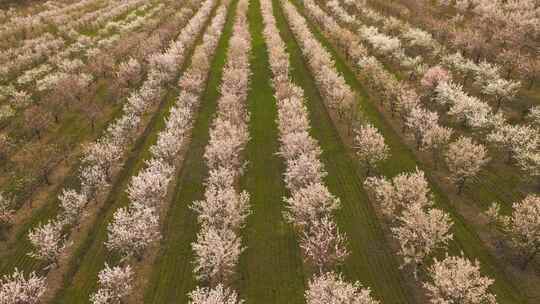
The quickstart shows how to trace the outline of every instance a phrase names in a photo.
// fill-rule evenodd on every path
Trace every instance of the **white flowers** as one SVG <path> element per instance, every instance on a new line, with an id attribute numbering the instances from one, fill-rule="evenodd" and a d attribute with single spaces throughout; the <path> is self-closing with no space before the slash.
<path id="1" fill-rule="evenodd" d="M 145 162 L 145 168 L 132 178 L 127 191 L 130 205 L 119 209 L 115 212 L 112 222 L 108 225 L 108 238 L 105 244 L 108 249 L 120 253 L 123 263 L 127 264 L 133 258 L 142 259 L 145 250 L 153 243 L 160 239 L 160 214 L 170 181 L 176 170 L 178 154 L 186 144 L 193 122 L 192 115 L 197 107 L 202 89 L 181 92 L 166 121 L 165 127 L 158 135 L 157 143 L 150 148 L 152 158 Z M 131 285 L 120 288 L 107 282 L 102 282 L 106 275 L 115 271 L 118 276 L 123 275 L 127 279 L 127 285 L 132 274 L 130 266 L 118 267 L 111 269 L 107 265 L 100 275 L 100 289 L 90 298 L 95 303 L 108 303 L 120 301 L 130 293 Z M 209 61 L 215 49 L 219 35 L 225 21 L 225 8 L 221 6 L 203 38 L 203 44 L 196 47 L 194 56 L 198 56 L 200 62 Z M 181 34 L 179 40 L 187 45 L 193 43 L 198 32 L 202 29 L 206 19 L 210 17 L 215 2 L 210 0 L 203 3 L 198 12 L 192 19 L 186 28 Z M 183 77 L 206 77 L 209 65 L 192 66 L 186 71 Z M 170 47 L 169 51 L 175 54 L 171 60 L 183 60 L 183 54 L 184 50 L 179 47 L 184 44 L 178 43 Z M 158 79 L 162 73 L 166 79 L 173 75 L 170 66 L 156 74 Z M 178 68 L 178 62 L 174 62 L 174 68 Z M 180 85 L 186 82 L 181 80 Z"/>
<path id="2" fill-rule="evenodd" d="M 354 140 L 354 148 L 360 161 L 364 162 L 367 169 L 367 176 L 369 176 L 371 170 L 377 167 L 378 164 L 389 157 L 389 148 L 385 143 L 384 138 L 378 131 L 376 128 L 369 124 L 368 124 L 355 131 L 356 134 Z"/>
<path id="3" fill-rule="evenodd" d="M 369 177 L 364 181 L 364 186 L 373 196 L 375 200 L 380 206 L 382 213 L 391 220 L 395 220 L 398 215 L 406 208 L 413 205 L 417 205 L 423 208 L 431 207 L 433 203 L 429 189 L 428 182 L 425 177 L 423 171 L 417 170 L 411 173 L 402 173 L 396 176 L 389 181 L 385 178 L 375 177 Z"/>
<path id="4" fill-rule="evenodd" d="M 462 192 L 466 180 L 478 174 L 484 165 L 488 163 L 489 159 L 487 156 L 487 151 L 483 145 L 474 143 L 470 138 L 464 137 L 460 137 L 459 139 L 449 145 L 448 149 L 445 155 L 445 160 L 451 175 L 450 174 L 451 179 L 455 182 L 458 188 L 458 193 Z"/>
<path id="5" fill-rule="evenodd" d="M 118 209 L 114 214 L 114 218 L 107 228 L 108 232 L 107 242 L 105 244 L 109 250 L 119 252 L 124 260 L 128 259 L 132 257 L 142 258 L 143 251 L 152 243 L 160 238 L 159 221 L 155 207 L 147 206 L 135 203 L 131 206 Z"/>
<path id="6" fill-rule="evenodd" d="M 345 282 L 341 276 L 332 272 L 328 272 L 315 277 L 309 283 L 308 290 L 306 290 L 305 295 L 307 304 L 326 304 L 330 303 L 335 304 L 379 304 L 380 302 L 372 298 L 370 288 L 363 288 L 359 281 L 353 284 Z"/>
<path id="7" fill-rule="evenodd" d="M 0 225 L 5 225 L 10 224 L 13 219 L 14 213 L 15 212 L 12 208 L 12 200 L 6 197 L 4 193 L 0 192 Z"/>
<path id="8" fill-rule="evenodd" d="M 270 1 L 263 1 L 262 6 L 265 29 L 265 38 L 269 48 L 274 49 L 270 54 L 274 83 L 278 105 L 278 125 L 280 132 L 280 155 L 285 159 L 287 166 L 285 181 L 293 196 L 285 199 L 288 207 L 284 217 L 294 225 L 301 235 L 300 244 L 305 262 L 318 270 L 305 295 L 308 304 L 337 303 L 377 304 L 371 298 L 367 289 L 360 290 L 359 282 L 352 285 L 344 282 L 330 270 L 342 263 L 348 255 L 345 235 L 341 233 L 332 218 L 333 212 L 340 207 L 339 199 L 333 196 L 323 182 L 326 172 L 319 158 L 321 150 L 316 141 L 308 135 L 309 123 L 307 110 L 303 104 L 303 92 L 291 82 L 286 72 L 280 68 L 285 65 L 272 64 L 289 58 L 285 52 L 285 46 L 279 35 L 275 22 Z M 281 3 L 294 33 L 301 45 L 304 53 L 317 80 L 318 85 L 330 108 L 338 107 L 338 112 L 349 104 L 332 100 L 333 93 L 329 93 L 329 83 L 334 83 L 334 90 L 345 92 L 352 91 L 335 70 L 331 57 L 315 39 L 307 27 L 303 18 L 289 2 L 283 1 Z M 324 13 L 320 9 L 313 12 L 318 18 L 324 18 Z M 313 8 L 314 3 L 310 2 L 306 4 Z M 334 21 L 332 26 L 337 26 Z"/>
<path id="9" fill-rule="evenodd" d="M 251 41 L 247 20 L 247 1 L 239 1 L 237 9 L 237 13 L 222 79 L 221 96 L 218 100 L 218 109 L 210 130 L 210 139 L 205 149 L 204 158 L 211 173 L 205 183 L 205 200 L 194 202 L 191 208 L 196 212 L 198 221 L 201 225 L 196 241 L 191 244 L 194 254 L 194 273 L 198 280 L 209 283 L 211 288 L 198 288 L 190 294 L 192 303 L 241 303 L 234 292 L 225 287 L 234 271 L 241 253 L 244 249 L 241 245 L 239 231 L 243 226 L 246 218 L 249 214 L 249 195 L 246 191 L 241 192 L 236 189 L 236 183 L 243 170 L 241 155 L 249 139 L 247 123 L 249 116 L 245 107 L 249 80 L 249 54 L 251 50 Z M 227 13 L 223 10 L 223 17 Z"/>
<path id="10" fill-rule="evenodd" d="M 225 287 L 221 284 L 217 284 L 219 285 L 214 288 L 205 288 L 197 287 L 197 289 L 191 292 L 189 296 L 190 298 L 190 304 L 243 304 L 245 301 L 238 299 L 238 296 L 235 291 Z"/>
<path id="11" fill-rule="evenodd" d="M 133 272 L 130 266 L 128 265 L 124 267 L 119 266 L 111 267 L 107 264 L 105 264 L 105 268 L 98 273 L 98 279 L 99 287 L 98 291 L 91 296 L 89 301 L 93 304 L 102 304 L 121 303 L 122 299 L 129 295 L 132 289 Z"/>
<path id="12" fill-rule="evenodd" d="M 491 208 L 486 212 L 490 218 L 502 226 L 504 232 L 510 236 L 514 245 L 523 255 L 523 263 L 522 268 L 525 268 L 537 255 L 540 250 L 540 196 L 532 194 L 526 197 L 521 201 L 513 204 L 513 210 L 511 216 L 503 216 L 499 214 L 500 206 L 494 203 Z"/>
<path id="13" fill-rule="evenodd" d="M 46 285 L 45 278 L 37 275 L 33 272 L 27 277 L 25 277 L 23 272 L 22 272 L 17 269 L 10 275 L 6 275 L 0 279 L 0 304 L 12 304 L 16 303 L 27 304 L 38 304 L 46 289 Z"/>
<path id="14" fill-rule="evenodd" d="M 35 249 L 28 255 L 30 256 L 42 260 L 48 263 L 48 267 L 54 267 L 56 264 L 59 256 L 65 247 L 64 242 L 66 238 L 62 230 L 63 223 L 53 220 L 44 225 L 40 225 L 29 232 L 28 237 Z"/>
<path id="15" fill-rule="evenodd" d="M 419 204 L 413 204 L 406 207 L 402 214 L 397 219 L 399 224 L 391 229 L 394 236 L 398 241 L 400 246 L 398 253 L 404 260 L 402 267 L 410 264 L 413 268 L 413 272 L 416 279 L 417 273 L 417 267 L 423 263 L 427 257 L 431 255 L 436 249 L 445 248 L 448 242 L 454 236 L 450 232 L 452 223 L 449 215 L 438 209 L 431 209 L 427 211 Z"/>
<path id="16" fill-rule="evenodd" d="M 472 263 L 464 257 L 447 257 L 441 261 L 435 259 L 434 263 L 428 270 L 429 280 L 424 285 L 428 292 L 428 296 L 432 304 L 454 303 L 477 304 L 496 304 L 496 297 L 487 289 L 492 285 L 494 281 L 487 277 L 482 276 L 480 272 L 480 266 L 478 262 Z"/>

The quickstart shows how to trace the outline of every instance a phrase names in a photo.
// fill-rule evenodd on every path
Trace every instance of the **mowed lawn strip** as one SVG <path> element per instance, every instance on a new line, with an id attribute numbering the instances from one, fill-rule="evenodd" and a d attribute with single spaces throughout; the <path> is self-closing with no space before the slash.
<path id="1" fill-rule="evenodd" d="M 175 81 L 170 87 L 166 88 L 167 92 L 163 98 L 158 110 L 140 138 L 129 158 L 103 207 L 99 212 L 97 221 L 82 245 L 76 250 L 70 264 L 69 271 L 64 280 L 64 286 L 58 293 L 52 303 L 87 303 L 90 294 L 97 289 L 97 276 L 106 261 L 118 261 L 117 257 L 108 251 L 104 243 L 107 239 L 107 226 L 111 221 L 116 210 L 129 204 L 129 200 L 126 190 L 132 177 L 145 167 L 145 161 L 151 158 L 150 147 L 156 143 L 159 132 L 165 128 L 165 120 L 175 102 L 179 91 Z M 191 47 L 187 52 L 185 61 L 180 70 L 180 74 L 187 68 L 193 51 L 195 47 Z M 199 34 L 196 44 L 198 44 L 206 27 L 209 21 Z"/>
<path id="2" fill-rule="evenodd" d="M 470 258 L 479 260 L 482 266 L 482 272 L 496 280 L 491 290 L 496 293 L 498 303 L 527 303 L 521 292 L 506 275 L 498 263 L 481 241 L 474 229 L 467 225 L 464 219 L 454 208 L 446 195 L 430 176 L 430 172 L 426 170 L 422 164 L 418 162 L 413 152 L 403 141 L 370 100 L 365 90 L 345 61 L 341 56 L 323 36 L 319 29 L 310 23 L 310 27 L 317 38 L 333 56 L 338 70 L 345 78 L 346 82 L 360 95 L 361 108 L 364 118 L 378 128 L 385 139 L 391 150 L 391 157 L 382 165 L 380 172 L 387 177 L 392 177 L 404 171 L 412 171 L 417 167 L 425 172 L 436 201 L 436 207 L 443 209 L 451 215 L 454 224 L 453 229 L 454 239 L 449 249 L 449 254 L 458 255 L 462 252 Z M 304 13 L 297 1 L 291 1 L 299 8 L 301 13 Z"/>
<path id="3" fill-rule="evenodd" d="M 281 34 L 287 45 L 287 49 L 291 57 L 292 76 L 294 81 L 301 86 L 304 90 L 311 121 L 311 134 L 319 143 L 323 151 L 322 160 L 328 173 L 325 181 L 330 191 L 341 199 L 341 208 L 336 215 L 336 221 L 341 231 L 348 236 L 348 247 L 351 253 L 346 262 L 340 270 L 345 276 L 347 280 L 354 281 L 358 280 L 373 289 L 374 295 L 384 303 L 389 304 L 415 303 L 413 297 L 405 282 L 401 273 L 398 268 L 398 261 L 386 242 L 382 229 L 363 189 L 355 161 L 343 143 L 324 106 L 322 98 L 319 94 L 316 84 L 302 56 L 301 50 L 288 26 L 278 0 L 273 0 L 274 6 L 274 11 Z"/>
<path id="4" fill-rule="evenodd" d="M 247 170 L 241 180 L 240 187 L 250 194 L 250 208 L 252 213 L 248 218 L 242 236 L 243 244 L 247 248 L 240 258 L 238 270 L 239 274 L 238 289 L 241 297 L 249 303 L 304 303 L 305 276 L 299 248 L 294 230 L 283 218 L 284 205 L 283 198 L 289 195 L 284 182 L 285 165 L 282 158 L 276 154 L 279 148 L 277 120 L 277 105 L 271 83 L 272 75 L 269 64 L 268 52 L 263 35 L 263 24 L 259 0 L 250 0 L 248 14 L 250 30 L 252 38 L 251 71 L 251 84 L 248 99 L 248 108 L 250 115 L 249 135 L 250 139 L 246 151 Z"/>
<path id="5" fill-rule="evenodd" d="M 221 82 L 223 66 L 224 66 L 236 8 L 236 0 L 229 5 L 227 20 L 212 63 L 206 90 L 203 95 L 201 106 L 192 133 L 192 137 L 189 149 L 185 157 L 177 183 L 172 204 L 165 222 L 160 251 L 156 259 L 144 298 L 144 304 L 183 303 L 188 303 L 187 294 L 194 289 L 197 283 L 193 274 L 193 255 L 191 244 L 195 240 L 199 227 L 196 220 L 196 215 L 190 208 L 193 201 L 204 199 L 204 183 L 208 171 L 203 157 L 205 148 L 209 139 L 209 130 L 211 122 L 217 107 L 217 101 L 220 95 L 219 86 Z"/>

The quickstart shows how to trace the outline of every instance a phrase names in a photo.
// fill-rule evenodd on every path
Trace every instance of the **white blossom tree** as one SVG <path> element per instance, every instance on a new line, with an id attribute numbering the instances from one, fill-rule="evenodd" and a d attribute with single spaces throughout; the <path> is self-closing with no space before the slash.
<path id="1" fill-rule="evenodd" d="M 451 128 L 446 127 L 435 124 L 430 128 L 426 129 L 423 134 L 421 142 L 421 149 L 424 150 L 431 151 L 435 169 L 439 168 L 438 167 L 439 161 L 439 156 L 442 152 L 447 146 L 451 139 L 453 132 Z"/>
<path id="2" fill-rule="evenodd" d="M 511 216 L 504 216 L 499 214 L 500 206 L 497 204 L 492 205 L 487 213 L 490 218 L 502 226 L 502 231 L 509 235 L 515 247 L 520 250 L 524 257 L 522 267 L 524 270 L 532 260 L 537 256 L 540 251 L 540 196 L 534 194 L 530 194 L 521 201 L 513 204 L 513 210 Z"/>
<path id="3" fill-rule="evenodd" d="M 343 280 L 341 276 L 332 272 L 328 272 L 315 276 L 309 283 L 308 288 L 305 293 L 305 296 L 307 304 L 377 304 L 381 303 L 371 296 L 371 290 L 368 288 L 364 288 L 358 281 L 354 283 L 349 283 Z"/>
<path id="4" fill-rule="evenodd" d="M 59 256 L 65 248 L 66 237 L 63 232 L 63 226 L 62 222 L 52 220 L 43 225 L 43 223 L 29 232 L 28 237 L 30 242 L 34 248 L 28 255 L 37 259 L 42 260 L 48 263 L 48 267 L 55 267 L 57 263 Z"/>
<path id="5" fill-rule="evenodd" d="M 308 154 L 303 154 L 295 159 L 287 160 L 287 166 L 284 179 L 289 191 L 294 192 L 301 188 L 314 183 L 322 183 L 322 180 L 327 174 L 322 163 L 317 156 L 312 153 Z"/>
<path id="6" fill-rule="evenodd" d="M 430 193 L 429 184 L 425 177 L 424 172 L 417 168 L 414 172 L 408 173 L 402 173 L 389 180 L 385 178 L 371 177 L 364 182 L 364 186 L 373 196 L 377 203 L 381 205 L 381 210 L 384 215 L 392 220 L 396 219 L 403 209 L 414 204 L 425 208 L 433 205 L 432 196 Z"/>
<path id="7" fill-rule="evenodd" d="M 98 273 L 98 280 L 99 288 L 95 293 L 91 295 L 90 300 L 91 304 L 121 304 L 123 299 L 127 297 L 131 292 L 133 287 L 132 283 L 134 278 L 133 277 L 134 274 L 130 265 L 109 267 L 110 266 L 105 262 L 105 268 Z"/>
<path id="8" fill-rule="evenodd" d="M 94 165 L 100 167 L 105 174 L 107 181 L 109 181 L 111 176 L 111 170 L 114 165 L 118 162 L 121 156 L 121 147 L 115 144 L 113 144 L 105 140 L 101 140 L 88 145 L 85 148 L 85 154 L 82 160 L 84 164 L 90 166 Z"/>
<path id="9" fill-rule="evenodd" d="M 209 225 L 221 229 L 231 229 L 236 231 L 242 227 L 245 220 L 250 213 L 249 206 L 249 194 L 245 191 L 239 194 L 233 187 L 220 188 L 211 186 L 206 188 L 205 195 L 205 200 L 194 202 L 192 208 L 197 214 L 198 222 L 204 225 Z"/>
<path id="10" fill-rule="evenodd" d="M 427 141 L 425 138 L 427 133 L 429 133 L 433 129 L 439 127 L 438 121 L 439 117 L 437 113 L 427 110 L 423 107 L 417 106 L 410 111 L 406 119 L 405 124 L 413 133 L 415 140 L 417 149 L 421 148 L 423 143 Z"/>
<path id="11" fill-rule="evenodd" d="M 508 155 L 507 162 L 510 162 L 520 156 L 525 150 L 533 150 L 536 146 L 540 145 L 540 133 L 534 128 L 527 125 L 519 125 L 506 124 L 494 129 L 492 132 L 488 134 L 487 139 L 497 147 Z M 528 149 L 530 147 L 533 149 Z"/>
<path id="12" fill-rule="evenodd" d="M 496 296 L 489 292 L 489 287 L 493 284 L 494 280 L 490 278 L 483 276 L 480 271 L 480 266 L 478 261 L 472 263 L 464 257 L 448 256 L 441 261 L 435 259 L 434 264 L 428 269 L 428 281 L 423 284 L 427 291 L 431 304 L 459 303 L 462 304 L 496 304 Z"/>
<path id="13" fill-rule="evenodd" d="M 418 204 L 412 204 L 407 207 L 397 219 L 398 223 L 396 227 L 391 228 L 393 235 L 398 241 L 400 247 L 398 253 L 403 259 L 402 268 L 408 265 L 412 266 L 414 277 L 417 278 L 418 267 L 422 265 L 426 259 L 432 255 L 436 250 L 444 248 L 453 237 L 451 231 L 452 223 L 449 215 L 438 209 L 431 209 L 427 211 Z"/>
<path id="14" fill-rule="evenodd" d="M 285 218 L 291 223 L 298 227 L 303 228 L 309 225 L 313 222 L 321 219 L 327 216 L 331 216 L 331 213 L 340 208 L 340 200 L 330 193 L 327 187 L 320 183 L 313 183 L 294 192 L 290 198 L 286 198 L 287 210 L 285 213 Z"/>
<path id="15" fill-rule="evenodd" d="M 131 58 L 126 61 L 121 63 L 119 67 L 116 75 L 118 84 L 122 87 L 125 88 L 135 85 L 141 80 L 141 76 L 142 68 L 139 62 L 135 58 Z"/>
<path id="16" fill-rule="evenodd" d="M 220 283 L 226 283 L 238 262 L 239 256 L 244 249 L 241 245 L 240 238 L 232 231 L 228 229 L 218 230 L 211 226 L 203 226 L 197 237 L 196 242 L 192 243 L 192 247 L 195 253 L 195 267 L 194 271 L 198 279 L 208 281 L 211 286 L 216 286 Z"/>
<path id="17" fill-rule="evenodd" d="M 218 284 L 215 288 L 202 287 L 198 287 L 193 291 L 189 294 L 190 304 L 241 304 L 245 302 L 238 298 L 237 293 L 233 290 L 223 286 L 222 284 Z"/>
<path id="18" fill-rule="evenodd" d="M 475 176 L 479 173 L 483 166 L 487 164 L 489 160 L 486 149 L 483 145 L 474 143 L 469 137 L 460 137 L 459 139 L 449 145 L 448 149 L 445 155 L 446 163 L 450 172 L 450 176 L 457 186 L 459 195 L 461 193 L 467 180 L 468 179 Z"/>
<path id="19" fill-rule="evenodd" d="M 348 255 L 349 253 L 346 247 L 346 237 L 340 233 L 336 224 L 328 217 L 323 218 L 315 221 L 305 228 L 299 243 L 305 258 L 306 262 L 314 267 L 321 273 L 330 270 L 335 266 L 342 263 Z"/>
<path id="20" fill-rule="evenodd" d="M 0 227 L 6 226 L 10 224 L 12 222 L 15 211 L 12 208 L 12 200 L 7 197 L 6 197 L 4 193 L 0 192 Z"/>
<path id="21" fill-rule="evenodd" d="M 124 260 L 133 257 L 141 260 L 143 251 L 151 244 L 160 238 L 159 222 L 159 218 L 154 207 L 150 207 L 137 204 L 133 204 L 128 207 L 120 208 L 114 213 L 112 222 L 107 226 L 108 236 L 105 246 L 110 250 L 119 252 Z"/>
<path id="22" fill-rule="evenodd" d="M 537 128 L 540 128 L 540 106 L 535 106 L 531 108 L 527 117 L 530 122 Z"/>
<path id="23" fill-rule="evenodd" d="M 354 148 L 359 159 L 364 163 L 367 170 L 366 176 L 369 176 L 370 172 L 381 162 L 389 157 L 389 149 L 385 142 L 384 138 L 375 127 L 369 124 L 361 127 L 355 131 L 356 135 L 354 139 Z"/>
<path id="24" fill-rule="evenodd" d="M 519 167 L 523 171 L 532 179 L 540 177 L 540 141 L 535 143 L 530 143 L 526 145 L 521 146 L 516 152 L 514 156 Z"/>
<path id="25" fill-rule="evenodd" d="M 154 159 L 152 159 L 146 162 L 146 168 L 138 174 L 132 178 L 127 191 L 131 204 L 137 204 L 155 208 L 159 208 L 167 192 L 167 188 L 171 177 L 174 171 L 174 167 L 164 162 Z"/>
<path id="26" fill-rule="evenodd" d="M 83 193 L 80 193 L 72 189 L 64 189 L 59 197 L 60 202 L 60 206 L 62 210 L 61 217 L 63 224 L 65 225 L 78 223 L 81 218 L 82 218 L 84 210 L 88 202 L 87 196 Z"/>
<path id="27" fill-rule="evenodd" d="M 302 131 L 298 132 L 293 132 L 286 134 L 281 137 L 282 145 L 280 146 L 280 150 L 279 154 L 286 160 L 295 159 L 301 155 L 314 153 L 313 154 L 318 157 L 321 153 L 321 150 L 316 141 L 316 140 L 311 137 L 307 131 Z"/>
<path id="28" fill-rule="evenodd" d="M 500 78 L 488 81 L 482 88 L 482 93 L 486 95 L 491 97 L 496 103 L 495 112 L 498 112 L 503 102 L 509 102 L 513 100 L 520 86 L 519 82 L 510 81 Z"/>
<path id="29" fill-rule="evenodd" d="M 46 284 L 45 277 L 40 277 L 33 272 L 27 277 L 25 277 L 24 273 L 16 268 L 12 274 L 3 276 L 0 280 L 0 303 L 5 304 L 36 304 L 40 303 L 42 297 L 46 290 Z"/>
<path id="30" fill-rule="evenodd" d="M 91 166 L 86 166 L 82 169 L 80 173 L 81 185 L 81 191 L 86 195 L 89 200 L 93 200 L 95 202 L 101 190 L 102 191 L 110 185 L 107 182 L 106 173 L 98 166 L 95 165 Z"/>

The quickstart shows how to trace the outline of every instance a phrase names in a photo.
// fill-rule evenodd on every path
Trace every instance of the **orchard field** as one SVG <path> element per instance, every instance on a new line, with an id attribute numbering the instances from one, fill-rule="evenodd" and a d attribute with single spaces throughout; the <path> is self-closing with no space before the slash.
<path id="1" fill-rule="evenodd" d="M 0 304 L 305 304 L 540 304 L 540 25 L 540 1 L 531 0 L 0 0 Z"/>

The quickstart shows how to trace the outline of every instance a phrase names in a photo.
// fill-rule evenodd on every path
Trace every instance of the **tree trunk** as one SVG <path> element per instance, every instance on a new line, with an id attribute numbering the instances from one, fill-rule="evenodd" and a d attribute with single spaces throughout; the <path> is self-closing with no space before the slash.
<path id="1" fill-rule="evenodd" d="M 459 181 L 457 187 L 458 185 L 458 190 L 457 194 L 460 195 L 462 194 L 464 187 L 465 186 L 466 178 L 464 178 Z"/>
<path id="2" fill-rule="evenodd" d="M 506 165 L 507 164 L 511 164 L 513 157 L 513 153 L 512 149 L 509 149 L 507 153 Z"/>
<path id="3" fill-rule="evenodd" d="M 502 97 L 499 97 L 497 100 L 497 104 L 496 106 L 495 113 L 498 113 L 501 107 L 502 103 Z"/>
<path id="4" fill-rule="evenodd" d="M 521 269 L 524 270 L 525 270 L 530 263 L 535 257 L 539 250 L 540 249 L 535 249 L 532 253 L 526 256 L 522 265 L 521 264 Z"/>
<path id="5" fill-rule="evenodd" d="M 44 171 L 46 172 L 43 172 L 43 178 L 46 184 L 50 186 L 51 184 L 49 177 L 49 176 L 48 172 Z"/>
<path id="6" fill-rule="evenodd" d="M 433 161 L 434 165 L 434 170 L 437 170 L 438 168 L 438 151 L 437 149 L 433 149 L 432 152 Z"/>
<path id="7" fill-rule="evenodd" d="M 531 90 L 535 82 L 535 77 L 532 77 L 529 82 L 528 87 L 529 90 Z"/>

